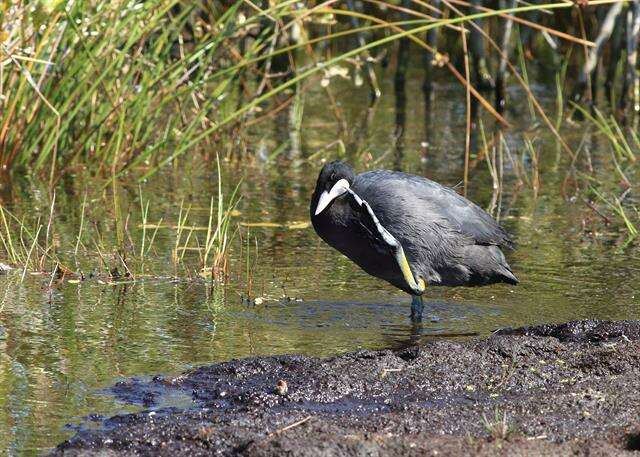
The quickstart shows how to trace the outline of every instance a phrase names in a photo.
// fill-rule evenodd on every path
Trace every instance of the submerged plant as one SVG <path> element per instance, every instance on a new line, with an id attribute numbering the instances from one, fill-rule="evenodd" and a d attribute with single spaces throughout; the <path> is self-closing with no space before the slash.
<path id="1" fill-rule="evenodd" d="M 228 260 L 228 250 L 231 237 L 230 230 L 230 223 L 232 214 L 239 202 L 238 190 L 240 185 L 239 181 L 229 198 L 225 203 L 222 187 L 222 177 L 219 157 L 217 157 L 218 183 L 218 197 L 217 207 L 215 213 L 215 227 L 214 224 L 214 197 L 211 198 L 208 223 L 207 228 L 207 234 L 204 245 L 204 249 L 201 253 L 201 275 L 209 275 L 213 279 L 221 279 L 227 274 Z"/>
<path id="2" fill-rule="evenodd" d="M 591 190 L 601 202 L 605 203 L 608 208 L 622 221 L 628 234 L 627 243 L 633 241 L 638 235 L 638 212 L 637 208 L 633 208 L 633 215 L 628 214 L 628 210 L 625 209 L 622 204 L 625 194 L 621 197 L 614 196 L 610 197 L 593 187 L 591 187 Z"/>
<path id="3" fill-rule="evenodd" d="M 124 201 L 106 194 L 98 194 L 85 190 L 76 216 L 72 217 L 68 204 L 75 205 L 75 200 L 61 204 L 53 195 L 45 210 L 30 212 L 13 212 L 0 204 L 0 265 L 22 270 L 22 279 L 29 273 L 50 275 L 54 278 L 68 277 L 74 281 L 94 277 L 106 281 L 124 280 L 131 281 L 165 274 L 167 266 L 173 267 L 175 277 L 194 277 L 194 271 L 207 278 L 223 282 L 229 275 L 229 255 L 235 231 L 232 220 L 239 200 L 239 185 L 234 186 L 228 196 L 223 192 L 222 173 L 218 172 L 218 194 L 210 199 L 207 226 L 198 225 L 201 219 L 195 220 L 194 206 L 182 200 L 175 216 L 166 213 L 158 217 L 153 214 L 157 211 L 151 199 L 146 199 L 142 185 L 138 190 L 138 201 Z M 122 233 L 116 233 L 119 225 Z"/>

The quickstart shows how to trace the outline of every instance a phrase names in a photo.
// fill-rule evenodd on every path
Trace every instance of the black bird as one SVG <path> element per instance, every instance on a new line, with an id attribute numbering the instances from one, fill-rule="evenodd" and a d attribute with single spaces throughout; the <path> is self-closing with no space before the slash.
<path id="1" fill-rule="evenodd" d="M 367 172 L 356 175 L 349 165 L 341 161 L 335 161 L 325 165 L 320 172 L 310 206 L 311 221 L 316 232 L 324 241 L 345 255 L 369 274 L 385 280 L 413 296 L 411 314 L 412 320 L 420 320 L 422 316 L 422 295 L 428 285 L 459 286 L 480 286 L 502 282 L 514 285 L 518 283 L 500 248 L 515 248 L 509 235 L 488 213 L 450 188 L 425 178 L 400 172 L 382 170 Z"/>

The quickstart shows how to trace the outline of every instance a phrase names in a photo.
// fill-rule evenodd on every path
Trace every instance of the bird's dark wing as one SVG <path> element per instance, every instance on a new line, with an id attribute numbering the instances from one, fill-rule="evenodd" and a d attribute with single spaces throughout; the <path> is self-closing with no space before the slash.
<path id="1" fill-rule="evenodd" d="M 353 191 L 369 204 L 385 228 L 400 238 L 403 233 L 412 232 L 421 233 L 428 227 L 438 227 L 452 234 L 457 234 L 472 241 L 476 244 L 502 246 L 512 248 L 514 244 L 507 232 L 485 211 L 453 190 L 425 178 L 403 173 L 390 171 L 373 171 L 358 175 L 352 187 Z"/>
<path id="2" fill-rule="evenodd" d="M 357 219 L 365 230 L 371 242 L 382 250 L 388 251 L 395 259 L 406 285 L 414 294 L 419 295 L 424 291 L 425 285 L 424 280 L 416 276 L 412 270 L 406 256 L 402 245 L 380 222 L 370 205 L 357 194 L 350 190 L 353 206 L 359 214 Z"/>

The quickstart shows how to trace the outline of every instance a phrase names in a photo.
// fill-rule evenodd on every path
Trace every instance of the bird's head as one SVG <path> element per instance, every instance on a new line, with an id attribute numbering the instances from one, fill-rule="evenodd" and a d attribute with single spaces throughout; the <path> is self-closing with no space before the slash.
<path id="1" fill-rule="evenodd" d="M 312 214 L 316 216 L 323 212 L 335 199 L 348 192 L 355 178 L 355 174 L 352 168 L 346 163 L 342 161 L 334 161 L 324 165 L 319 175 L 312 201 Z"/>

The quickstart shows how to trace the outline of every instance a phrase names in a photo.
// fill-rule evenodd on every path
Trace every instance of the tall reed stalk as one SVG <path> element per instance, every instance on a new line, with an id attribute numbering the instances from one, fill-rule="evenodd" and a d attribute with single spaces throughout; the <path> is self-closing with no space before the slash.
<path id="1" fill-rule="evenodd" d="M 0 22 L 0 171 L 31 168 L 54 183 L 61 175 L 80 166 L 119 177 L 131 170 L 141 171 L 146 176 L 171 163 L 184 154 L 217 142 L 225 129 L 243 121 L 272 98 L 307 79 L 338 64 L 369 57 L 371 51 L 404 39 L 420 46 L 460 82 L 473 97 L 503 125 L 510 125 L 466 76 L 461 74 L 446 56 L 437 51 L 436 29 L 468 30 L 472 35 L 471 52 L 486 82 L 487 62 L 495 43 L 480 25 L 492 20 L 511 21 L 535 31 L 586 47 L 594 45 L 572 30 L 566 32 L 517 17 L 521 13 L 574 8 L 571 1 L 521 6 L 493 10 L 477 2 L 451 1 L 429 4 L 408 1 L 401 7 L 392 2 L 374 2 L 382 7 L 376 15 L 342 8 L 341 2 L 301 3 L 291 0 L 271 3 L 262 9 L 251 2 L 240 0 L 228 7 L 216 2 L 206 7 L 197 2 L 187 3 L 177 0 L 149 0 L 144 2 L 79 0 L 75 2 L 22 2 L 4 10 Z M 322 59 L 311 51 L 313 45 L 326 45 L 343 37 L 355 39 L 356 47 Z M 275 58 L 286 63 L 280 76 L 269 73 Z M 616 0 L 591 0 L 590 7 L 606 7 Z M 294 52 L 304 49 L 306 62 L 298 62 Z M 368 76 L 375 78 L 373 63 L 367 60 Z M 453 7 L 453 3 L 470 8 L 468 15 Z M 324 24 L 328 16 L 339 27 L 327 28 Z M 515 77 L 527 87 L 528 77 Z M 529 90 L 531 106 L 539 106 Z M 259 81 L 252 81 L 246 75 L 257 74 Z M 520 42 L 520 58 L 525 52 Z"/>

